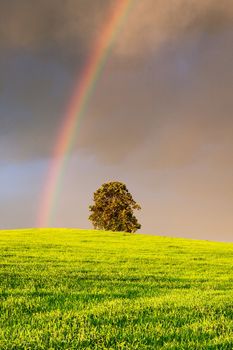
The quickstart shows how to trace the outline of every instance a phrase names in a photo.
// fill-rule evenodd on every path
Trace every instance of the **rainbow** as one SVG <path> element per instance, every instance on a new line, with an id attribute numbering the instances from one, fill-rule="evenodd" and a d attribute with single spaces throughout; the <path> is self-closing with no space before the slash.
<path id="1" fill-rule="evenodd" d="M 113 46 L 117 36 L 126 20 L 133 3 L 136 0 L 116 0 L 108 18 L 90 56 L 82 72 L 81 78 L 75 88 L 62 124 L 54 150 L 54 154 L 49 169 L 48 174 L 44 188 L 42 192 L 42 197 L 39 208 L 36 226 L 41 227 L 49 226 L 54 216 L 56 205 L 68 159 L 75 141 L 76 136 L 82 119 L 85 113 L 87 105 L 94 90 L 98 80 Z"/>

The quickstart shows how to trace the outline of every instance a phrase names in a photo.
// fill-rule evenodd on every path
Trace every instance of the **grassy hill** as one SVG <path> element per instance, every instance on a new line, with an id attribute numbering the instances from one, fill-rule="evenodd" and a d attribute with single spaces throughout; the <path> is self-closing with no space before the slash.
<path id="1" fill-rule="evenodd" d="M 193 349 L 233 349 L 233 244 L 128 234 L 82 230 L 60 229 L 0 231 L 0 260 L 1 314 L 0 349 L 70 349 Z"/>

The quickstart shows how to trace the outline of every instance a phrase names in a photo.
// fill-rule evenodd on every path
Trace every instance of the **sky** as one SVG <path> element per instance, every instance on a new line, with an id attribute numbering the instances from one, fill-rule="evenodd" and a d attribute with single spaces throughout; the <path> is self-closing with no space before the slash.
<path id="1" fill-rule="evenodd" d="M 93 192 L 103 183 L 109 181 L 123 181 L 142 208 L 137 215 L 142 226 L 140 233 L 222 241 L 233 240 L 233 76 L 233 0 L 133 0 L 133 5 L 116 39 L 75 136 L 75 141 L 66 166 L 51 226 L 64 227 L 90 228 L 88 206 L 92 204 Z M 81 78 L 84 67 L 102 31 L 116 0 L 0 0 L 0 228 L 35 227 L 42 196 L 57 141 L 57 136 L 75 87 Z"/>

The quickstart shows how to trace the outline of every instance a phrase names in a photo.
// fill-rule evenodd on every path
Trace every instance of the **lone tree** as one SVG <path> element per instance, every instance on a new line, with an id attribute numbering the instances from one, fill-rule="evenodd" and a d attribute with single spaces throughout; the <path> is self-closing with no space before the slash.
<path id="1" fill-rule="evenodd" d="M 89 219 L 92 223 L 95 229 L 109 230 L 114 231 L 135 232 L 142 227 L 138 222 L 137 218 L 133 214 L 133 209 L 141 209 L 140 205 L 136 203 L 126 187 L 126 185 L 120 182 L 111 182 L 105 183 L 94 193 L 94 205 L 90 205 L 89 208 L 91 212 Z"/>

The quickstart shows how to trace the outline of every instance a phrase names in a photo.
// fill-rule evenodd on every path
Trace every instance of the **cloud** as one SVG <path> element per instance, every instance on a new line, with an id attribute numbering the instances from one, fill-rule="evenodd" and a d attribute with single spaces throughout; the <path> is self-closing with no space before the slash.
<path id="1" fill-rule="evenodd" d="M 212 145 L 227 145 L 229 161 L 232 148 L 231 131 L 233 127 L 231 88 L 233 84 L 233 79 L 231 66 L 233 51 L 231 44 L 232 34 L 228 30 L 215 39 L 205 37 L 201 40 L 183 41 L 172 47 L 166 47 L 157 54 L 156 58 L 148 57 L 146 62 L 138 71 L 128 69 L 127 73 L 123 72 L 111 73 L 111 66 L 100 83 L 93 103 L 83 123 L 82 133 L 79 137 L 80 146 L 89 148 L 91 152 L 96 153 L 106 161 L 112 162 L 129 157 L 134 150 L 137 158 L 141 156 L 142 163 L 146 166 L 158 168 L 183 166 L 196 161 L 210 151 Z M 226 150 L 222 156 L 226 159 Z M 109 96 L 106 100 L 106 91 Z"/>
<path id="2" fill-rule="evenodd" d="M 228 143 L 228 148 L 231 152 L 232 145 L 228 135 L 232 127 L 232 102 L 231 95 L 233 79 L 231 70 L 233 51 L 232 47 L 233 7 L 232 1 L 194 0 L 188 2 L 183 0 L 163 1 L 146 0 L 136 3 L 117 41 L 111 56 L 90 103 L 77 138 L 77 148 L 94 154 L 105 163 L 120 162 L 135 153 L 142 156 L 142 161 L 148 166 L 157 168 L 182 166 L 194 161 L 208 149 L 208 145 Z M 1 158 L 18 159 L 49 157 L 52 153 L 59 127 L 66 110 L 73 87 L 77 80 L 95 39 L 100 32 L 113 2 L 84 0 L 51 0 L 10 2 L 2 0 L 0 7 L 0 46 L 3 54 L 0 63 L 1 82 L 0 93 L 0 101 L 2 106 L 0 110 L 1 134 L 8 137 L 1 141 L 5 146 L 1 153 Z"/>
<path id="3" fill-rule="evenodd" d="M 115 50 L 119 55 L 143 56 L 147 53 L 154 54 L 162 45 L 168 41 L 172 44 L 173 42 L 194 36 L 199 37 L 205 34 L 211 34 L 218 33 L 232 26 L 233 20 L 233 4 L 231 0 L 225 0 L 221 1 L 215 0 L 192 0 L 188 1 L 184 0 L 146 0 L 137 3 L 132 13 L 129 17 L 127 25 L 116 46 Z"/>
<path id="4" fill-rule="evenodd" d="M 97 0 L 43 0 L 39 1 L 33 0 L 10 1 L 2 0 L 0 6 L 0 48 L 5 49 L 22 49 L 33 50 L 38 54 L 42 52 L 50 53 L 56 49 L 60 56 L 73 56 L 77 58 L 86 50 L 91 49 L 93 42 L 100 33 L 103 26 L 115 1 Z M 233 4 L 231 0 L 189 0 L 146 0 L 135 3 L 122 32 L 115 48 L 115 52 L 123 55 L 134 54 L 144 54 L 146 50 L 152 51 L 165 41 L 196 33 L 216 33 L 232 25 L 233 17 Z"/>
<path id="5" fill-rule="evenodd" d="M 35 50 L 45 50 L 55 46 L 66 49 L 66 55 L 73 51 L 74 54 L 77 54 L 80 46 L 88 46 L 91 39 L 98 29 L 105 16 L 105 10 L 109 5 L 106 6 L 106 1 L 96 0 L 98 1 L 69 0 L 65 1 L 61 0 L 40 0 L 42 1 L 30 0 L 13 1 L 1 0 L 1 6 L 0 20 L 1 26 L 1 46 L 7 48 L 23 48 Z"/>

